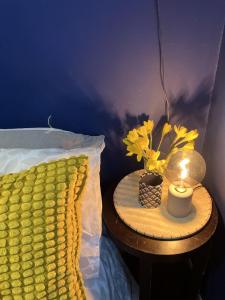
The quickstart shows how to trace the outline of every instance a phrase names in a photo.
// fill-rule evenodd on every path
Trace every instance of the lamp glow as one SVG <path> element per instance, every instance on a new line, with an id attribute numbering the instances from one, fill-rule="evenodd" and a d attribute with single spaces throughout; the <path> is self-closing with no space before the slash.
<path id="1" fill-rule="evenodd" d="M 176 187 L 176 189 L 177 191 L 182 193 L 186 191 L 186 189 L 183 184 L 183 182 L 188 175 L 189 171 L 187 167 L 187 164 L 191 161 L 187 158 L 186 158 L 182 160 L 181 160 L 178 165 L 179 165 L 179 166 L 181 170 L 180 174 L 179 178 L 180 176 L 180 181 L 179 186 Z"/>
<path id="2" fill-rule="evenodd" d="M 187 159 L 183 159 L 179 164 L 180 168 L 181 168 L 181 172 L 180 177 L 181 179 L 185 179 L 188 175 L 188 171 L 189 172 L 186 166 L 190 161 L 190 160 L 186 158 Z"/>
<path id="3" fill-rule="evenodd" d="M 197 151 L 191 150 L 181 150 L 172 155 L 168 162 L 167 168 L 165 172 L 165 177 L 169 180 L 170 184 L 168 194 L 167 208 L 169 212 L 173 215 L 177 217 L 185 217 L 190 213 L 191 209 L 191 203 L 193 191 L 193 187 L 200 183 L 203 179 L 205 175 L 206 170 L 206 166 L 205 162 L 203 158 Z"/>

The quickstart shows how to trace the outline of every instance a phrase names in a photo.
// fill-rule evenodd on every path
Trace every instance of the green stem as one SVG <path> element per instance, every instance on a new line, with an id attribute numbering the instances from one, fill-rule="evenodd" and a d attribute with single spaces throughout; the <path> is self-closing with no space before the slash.
<path id="1" fill-rule="evenodd" d="M 147 158 L 144 158 L 144 168 L 147 172 L 147 166 L 146 168 L 147 162 Z"/>
<path id="2" fill-rule="evenodd" d="M 152 133 L 150 133 L 150 150 L 152 150 Z"/>
<path id="3" fill-rule="evenodd" d="M 181 144 L 187 142 L 185 139 L 186 138 L 183 139 L 179 142 L 175 143 L 174 146 L 176 146 L 176 147 Z"/>
<path id="4" fill-rule="evenodd" d="M 158 152 L 159 150 L 161 145 L 164 138 L 164 136 L 162 135 L 158 146 L 157 149 Z"/>
<path id="5" fill-rule="evenodd" d="M 182 138 L 177 138 L 176 136 L 173 142 L 172 142 L 170 147 L 170 151 L 175 147 L 176 147 L 177 142 Z"/>

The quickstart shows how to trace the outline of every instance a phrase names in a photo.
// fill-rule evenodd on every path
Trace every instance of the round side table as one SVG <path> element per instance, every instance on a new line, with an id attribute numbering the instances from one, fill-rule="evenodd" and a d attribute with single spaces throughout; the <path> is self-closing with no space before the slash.
<path id="1" fill-rule="evenodd" d="M 213 204 L 211 217 L 206 225 L 198 232 L 190 237 L 178 240 L 161 240 L 148 237 L 138 233 L 126 225 L 119 217 L 114 207 L 113 198 L 114 191 L 118 183 L 113 183 L 103 195 L 103 219 L 106 226 L 111 237 L 120 249 L 139 258 L 140 300 L 151 300 L 151 289 L 152 269 L 155 263 L 172 263 L 187 260 L 191 266 L 192 271 L 191 284 L 186 293 L 187 299 L 194 300 L 198 293 L 208 262 L 212 242 L 212 238 L 216 230 L 218 222 L 218 215 L 216 207 L 214 203 Z"/>

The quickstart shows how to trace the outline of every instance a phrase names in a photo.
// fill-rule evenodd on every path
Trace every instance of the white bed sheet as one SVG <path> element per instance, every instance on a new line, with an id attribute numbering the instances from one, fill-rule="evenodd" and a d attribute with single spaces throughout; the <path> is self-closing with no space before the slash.
<path id="1" fill-rule="evenodd" d="M 19 172 L 32 166 L 40 163 L 67 157 L 74 155 L 86 154 L 89 158 L 89 169 L 86 187 L 83 197 L 82 204 L 82 231 L 81 248 L 80 267 L 84 274 L 84 278 L 90 278 L 98 276 L 99 268 L 99 242 L 102 230 L 102 207 L 99 172 L 100 172 L 100 155 L 104 147 L 104 136 L 91 136 L 74 133 L 58 129 L 50 128 L 27 128 L 25 129 L 0 129 L 0 174 L 7 173 Z"/>
<path id="2" fill-rule="evenodd" d="M 86 294 L 88 300 L 139 300 L 139 291 L 137 283 L 136 283 L 122 259 L 117 249 L 112 241 L 106 235 L 102 235 L 101 239 L 100 254 L 100 270 L 98 278 L 86 279 L 85 282 Z"/>

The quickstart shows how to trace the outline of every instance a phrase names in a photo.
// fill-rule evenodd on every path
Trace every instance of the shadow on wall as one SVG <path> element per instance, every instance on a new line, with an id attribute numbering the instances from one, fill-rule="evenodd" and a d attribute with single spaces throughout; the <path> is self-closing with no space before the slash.
<path id="1" fill-rule="evenodd" d="M 198 129 L 200 133 L 199 137 L 196 144 L 196 148 L 200 148 L 203 143 L 204 136 L 204 132 L 206 127 L 210 102 L 211 88 L 212 84 L 212 80 L 208 77 L 201 82 L 192 95 L 189 95 L 188 90 L 183 90 L 176 98 L 170 97 L 173 99 L 170 104 L 170 122 L 173 124 L 177 124 L 185 126 L 189 129 Z M 154 138 L 157 144 L 159 142 L 161 130 L 163 125 L 166 121 L 166 117 L 164 114 L 159 120 L 156 126 L 154 133 Z M 166 142 L 163 150 L 166 152 Z"/>
<path id="2" fill-rule="evenodd" d="M 109 106 L 99 94 L 91 87 L 84 89 L 77 87 L 74 90 L 55 101 L 53 116 L 53 126 L 59 128 L 65 129 L 86 134 L 96 135 L 101 134 L 105 135 L 106 148 L 103 153 L 102 160 L 102 178 L 103 188 L 109 182 L 113 180 L 117 180 L 128 173 L 142 167 L 136 161 L 135 157 L 125 157 L 126 152 L 125 145 L 121 142 L 128 130 L 137 126 L 150 117 L 144 113 L 136 116 L 127 112 L 123 119 L 119 118 L 114 108 Z M 186 126 L 192 129 L 193 128 L 203 129 L 206 124 L 210 93 L 210 80 L 206 79 L 197 88 L 195 93 L 190 98 L 187 91 L 182 92 L 171 104 L 171 119 L 172 123 L 178 123 Z M 161 129 L 166 119 L 163 115 L 156 125 L 154 136 L 156 143 L 159 139 Z"/>
<path id="3" fill-rule="evenodd" d="M 203 144 L 204 134 L 207 122 L 211 91 L 212 81 L 210 77 L 207 77 L 200 83 L 193 94 L 190 96 L 188 90 L 184 90 L 175 98 L 171 97 L 172 99 L 170 106 L 170 122 L 173 124 L 179 124 L 185 126 L 190 129 L 198 129 L 200 133 L 199 137 L 197 141 L 197 149 Z M 165 116 L 162 116 L 158 123 L 156 132 L 158 136 L 163 124 L 166 120 Z"/>
<path id="4" fill-rule="evenodd" d="M 212 82 L 210 78 L 205 78 L 199 85 L 193 94 L 193 95 L 189 96 L 187 91 L 183 91 L 171 104 L 171 118 L 172 122 L 177 123 L 181 123 L 191 129 L 196 128 L 203 128 L 206 126 L 208 109 L 209 108 L 209 104 L 211 88 L 211 82 Z"/>
<path id="5" fill-rule="evenodd" d="M 12 91 L 5 99 L 1 112 L 1 124 L 8 128 L 17 127 L 46 127 L 48 116 L 52 115 L 51 125 L 56 128 L 59 128 L 85 134 L 96 135 L 102 134 L 105 135 L 106 148 L 103 153 L 102 162 L 102 182 L 104 187 L 110 180 L 115 180 L 134 170 L 141 168 L 141 164 L 137 163 L 135 157 L 125 157 L 126 148 L 121 141 L 129 129 L 133 128 L 149 118 L 148 114 L 133 115 L 127 112 L 123 118 L 119 117 L 113 106 L 106 102 L 101 95 L 98 94 L 96 90 L 89 86 L 84 88 L 75 84 L 69 80 L 65 80 L 65 86 L 63 89 L 59 86 L 52 86 L 48 83 L 46 83 L 43 90 L 37 89 L 38 83 L 29 82 L 24 86 L 18 83 Z M 182 93 L 172 102 L 171 109 L 172 122 L 180 123 L 191 128 L 204 128 L 206 121 L 206 114 L 209 102 L 209 81 L 205 80 L 199 86 L 190 98 L 187 91 Z M 165 120 L 165 116 L 162 116 L 156 126 L 154 139 L 157 142 L 161 128 Z M 39 86 L 43 86 L 42 82 Z M 11 108 L 16 107 L 16 109 Z"/>
<path id="6" fill-rule="evenodd" d="M 128 159 L 125 158 L 126 150 L 122 142 L 122 140 L 128 130 L 148 119 L 148 115 L 143 114 L 136 116 L 127 113 L 123 120 L 120 119 L 113 107 L 106 103 L 98 93 L 94 89 L 89 87 L 86 91 L 76 86 L 76 90 L 69 95 L 65 95 L 62 99 L 57 100 L 52 113 L 52 126 L 58 128 L 64 129 L 85 134 L 96 135 L 101 134 L 105 136 L 105 142 L 106 146 L 102 156 L 102 166 L 101 170 L 102 174 L 102 181 L 103 187 L 107 185 L 108 182 L 115 180 L 134 170 L 140 168 L 134 158 Z M 76 100 L 74 99 L 74 95 L 76 95 Z"/>

